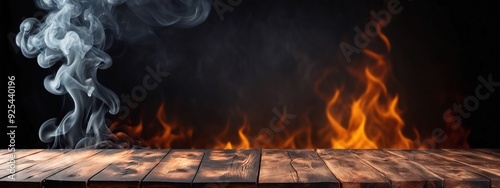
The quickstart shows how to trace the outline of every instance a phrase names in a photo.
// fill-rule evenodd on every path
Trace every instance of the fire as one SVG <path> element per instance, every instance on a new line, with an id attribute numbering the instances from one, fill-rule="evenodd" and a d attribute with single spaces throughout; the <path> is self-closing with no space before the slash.
<path id="1" fill-rule="evenodd" d="M 362 69 L 350 67 L 349 72 L 364 86 L 364 90 L 359 97 L 352 99 L 351 103 L 343 107 L 345 101 L 340 102 L 341 95 L 344 94 L 341 89 L 336 89 L 333 95 L 326 105 L 325 113 L 328 120 L 328 125 L 331 130 L 328 135 L 332 148 L 362 148 L 366 149 L 383 148 L 412 148 L 412 141 L 408 138 L 404 136 L 402 130 L 404 126 L 404 122 L 401 116 L 398 107 L 398 95 L 391 96 L 388 91 L 385 83 L 390 69 L 388 62 L 384 54 L 380 54 L 368 49 L 364 49 L 362 53 L 366 56 L 362 63 L 368 64 Z M 380 39 L 386 47 L 386 53 L 390 53 L 391 47 L 389 41 L 383 33 L 380 33 Z M 349 112 L 347 116 L 338 109 L 346 110 Z M 345 120 L 345 118 L 350 115 L 349 119 Z"/>
<path id="2" fill-rule="evenodd" d="M 243 123 L 239 128 L 237 132 L 238 134 L 239 142 L 238 144 L 233 146 L 233 144 L 230 140 L 225 143 L 221 141 L 217 138 L 215 138 L 216 142 L 216 145 L 212 148 L 219 149 L 247 149 L 251 148 L 250 144 L 249 139 L 246 135 L 245 130 L 249 129 L 248 121 L 248 117 L 244 115 L 243 119 Z M 229 128 L 230 124 L 229 119 L 226 123 L 226 127 L 224 131 L 222 132 L 226 133 Z M 223 133 L 222 138 L 228 134 L 224 135 Z"/>
<path id="3" fill-rule="evenodd" d="M 286 117 L 278 117 L 274 125 L 276 130 L 283 128 L 282 132 L 271 133 L 264 131 L 265 135 L 257 131 L 267 130 L 260 127 L 250 126 L 249 116 L 243 112 L 240 118 L 242 122 L 236 124 L 228 119 L 223 130 L 210 141 L 210 137 L 203 136 L 202 145 L 187 145 L 191 148 L 242 149 L 255 148 L 274 148 L 278 149 L 311 148 L 322 148 L 326 147 L 337 148 L 365 149 L 388 148 L 397 148 L 402 149 L 419 147 L 402 133 L 405 123 L 401 115 L 401 111 L 398 106 L 399 96 L 390 92 L 386 84 L 391 68 L 388 56 L 392 48 L 386 34 L 380 33 L 378 38 L 385 50 L 381 53 L 370 49 L 363 49 L 363 56 L 358 59 L 354 59 L 353 63 L 347 67 L 347 71 L 357 84 L 353 92 L 342 87 L 332 86 L 330 82 L 326 82 L 325 75 L 330 75 L 331 71 L 325 71 L 323 76 L 316 81 L 314 88 L 319 97 L 323 99 L 325 103 L 324 113 L 325 121 L 320 125 L 306 114 L 298 115 L 297 122 L 301 125 L 294 129 L 290 128 L 284 129 Z M 167 120 L 165 112 L 165 105 L 161 104 L 156 113 L 157 123 L 152 125 L 161 125 L 161 130 L 154 131 L 155 135 L 145 136 L 145 124 L 142 119 L 137 125 L 121 126 L 119 122 L 112 123 L 111 130 L 116 130 L 120 129 L 133 139 L 146 143 L 146 147 L 159 148 L 173 148 L 176 143 L 193 143 L 192 139 L 194 130 L 185 125 L 181 126 L 177 122 Z M 333 92 L 326 94 L 320 91 L 319 85 L 326 83 L 328 88 L 334 88 Z M 414 130 L 418 140 L 420 135 L 416 129 Z M 231 128 L 238 127 L 237 131 Z M 459 135 L 457 138 L 464 138 Z"/>
<path id="4" fill-rule="evenodd" d="M 400 114 L 398 107 L 398 96 L 390 94 L 386 86 L 386 79 L 390 71 L 390 65 L 385 55 L 390 53 L 391 47 L 388 38 L 382 33 L 380 33 L 380 38 L 387 51 L 383 54 L 367 49 L 362 50 L 365 57 L 361 62 L 354 62 L 365 66 L 361 68 L 356 68 L 359 66 L 353 66 L 348 69 L 349 73 L 364 86 L 361 93 L 357 98 L 345 99 L 341 99 L 341 95 L 352 95 L 352 93 L 346 93 L 340 88 L 335 89 L 333 95 L 327 99 L 325 111 L 327 122 L 323 128 L 320 136 L 324 138 L 329 144 L 331 148 L 375 149 L 376 148 L 413 148 L 412 141 L 403 135 L 404 122 Z M 302 125 L 300 129 L 288 134 L 285 139 L 277 139 L 272 141 L 276 144 L 270 144 L 263 146 L 266 148 L 299 148 L 298 144 L 303 145 L 300 148 L 312 148 L 319 147 L 311 142 L 312 126 L 309 120 Z M 225 143 L 218 141 L 219 145 L 215 148 L 222 148 L 227 149 L 256 147 L 249 145 L 248 137 L 241 131 L 249 127 L 245 118 L 245 122 L 238 131 L 239 138 L 241 144 L 235 146 L 230 142 Z M 317 84 L 324 80 L 320 79 Z M 277 124 L 281 125 L 282 121 Z"/>
<path id="5" fill-rule="evenodd" d="M 411 140 L 404 136 L 402 132 L 404 125 L 398 106 L 398 96 L 389 94 L 385 82 L 390 70 L 390 66 L 384 54 L 380 54 L 370 50 L 366 49 L 362 51 L 366 57 L 359 62 L 353 62 L 364 66 L 360 68 L 353 66 L 349 67 L 348 71 L 362 86 L 360 95 L 355 98 L 346 98 L 352 95 L 337 87 L 333 93 L 326 101 L 325 116 L 327 121 L 320 131 L 319 137 L 324 139 L 318 143 L 313 143 L 313 127 L 311 121 L 307 120 L 295 131 L 284 130 L 284 136 L 272 135 L 276 137 L 270 143 L 256 144 L 261 140 L 266 140 L 266 134 L 258 134 L 254 140 L 250 140 L 250 128 L 248 116 L 243 114 L 241 118 L 243 122 L 238 127 L 237 134 L 229 133 L 230 127 L 236 126 L 227 120 L 224 130 L 214 138 L 215 144 L 209 148 L 226 149 L 245 149 L 258 147 L 263 148 L 314 148 L 325 144 L 332 148 L 363 148 L 367 149 L 382 148 L 413 148 Z M 161 124 L 162 131 L 144 141 L 154 148 L 172 148 L 174 141 L 183 141 L 191 139 L 194 129 L 181 130 L 176 122 L 167 122 L 164 103 L 157 110 L 156 117 L 160 126 Z M 126 131 L 131 138 L 142 139 L 144 126 L 142 120 L 137 126 L 128 126 Z M 386 54 L 390 52 L 390 43 L 386 36 L 381 33 L 380 38 L 386 46 Z M 280 117 L 276 124 L 276 128 L 284 126 L 284 117 Z M 238 135 L 237 140 L 229 141 L 231 135 Z M 319 78 L 318 83 L 324 81 Z"/>
<path id="6" fill-rule="evenodd" d="M 161 125 L 161 129 L 153 132 L 157 133 L 151 136 L 147 136 L 143 135 L 144 131 L 145 124 L 141 118 L 140 122 L 136 125 L 121 125 L 119 121 L 113 122 L 110 127 L 110 130 L 117 133 L 114 134 L 121 138 L 122 136 L 121 140 L 129 140 L 131 139 L 140 141 L 134 144 L 150 148 L 174 148 L 175 143 L 179 142 L 180 143 L 190 141 L 192 137 L 193 130 L 189 128 L 185 129 L 181 127 L 176 123 L 169 123 L 166 118 L 165 107 L 163 102 L 159 107 L 156 113 L 156 118 L 157 122 L 152 122 L 148 125 L 157 129 L 157 125 Z M 124 139 L 123 133 L 125 133 L 128 139 Z M 120 128 L 125 129 L 124 131 L 120 131 Z"/>

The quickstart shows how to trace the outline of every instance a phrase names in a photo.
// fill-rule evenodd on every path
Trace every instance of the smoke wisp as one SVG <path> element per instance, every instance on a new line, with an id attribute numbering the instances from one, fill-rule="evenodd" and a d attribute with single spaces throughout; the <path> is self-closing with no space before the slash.
<path id="1" fill-rule="evenodd" d="M 94 147 L 101 144 L 108 144 L 113 135 L 109 130 L 104 120 L 106 113 L 114 114 L 118 113 L 120 101 L 115 93 L 98 82 L 97 71 L 101 69 L 108 69 L 112 64 L 112 59 L 104 50 L 110 46 L 114 35 L 117 39 L 123 37 L 120 33 L 122 22 L 117 22 L 115 16 L 119 15 L 114 8 L 119 6 L 125 7 L 135 15 L 146 26 L 133 28 L 128 28 L 128 33 L 145 33 L 139 31 L 151 31 L 149 27 L 172 26 L 183 28 L 197 25 L 204 21 L 208 15 L 211 6 L 209 1 L 188 0 L 184 1 L 176 0 L 171 1 L 149 0 L 39 0 L 35 1 L 39 7 L 49 12 L 44 19 L 29 18 L 23 21 L 20 26 L 20 31 L 16 37 L 16 43 L 20 48 L 24 56 L 37 59 L 39 66 L 43 68 L 57 68 L 57 73 L 45 77 L 44 84 L 46 90 L 55 95 L 68 95 L 73 101 L 72 109 L 60 120 L 52 118 L 44 122 L 39 129 L 39 138 L 46 143 L 53 143 L 53 148 L 71 148 Z"/>

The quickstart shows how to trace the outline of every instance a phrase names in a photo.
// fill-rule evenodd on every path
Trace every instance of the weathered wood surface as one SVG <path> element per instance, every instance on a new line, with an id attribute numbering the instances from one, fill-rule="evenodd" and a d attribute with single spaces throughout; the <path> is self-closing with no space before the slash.
<path id="1" fill-rule="evenodd" d="M 6 154 L 11 153 L 8 149 L 0 149 L 0 155 L 2 155 Z"/>
<path id="2" fill-rule="evenodd" d="M 490 179 L 490 183 L 491 187 L 496 187 L 500 188 L 500 163 L 495 161 L 485 159 L 481 157 L 472 154 L 468 154 L 464 149 L 464 152 L 449 152 L 441 150 L 434 150 L 432 151 L 423 151 L 428 154 L 435 156 L 437 161 L 438 160 L 444 159 L 448 160 L 455 161 L 462 164 L 464 167 L 468 167 L 469 170 L 481 175 Z"/>
<path id="3" fill-rule="evenodd" d="M 317 153 L 313 150 L 284 150 L 264 149 L 262 152 L 262 159 L 260 168 L 259 183 L 260 186 L 276 187 L 278 186 L 282 187 L 299 186 L 297 185 L 306 186 L 338 187 L 340 187 L 340 185 L 337 179 L 336 179 L 328 168 L 319 157 Z"/>
<path id="4" fill-rule="evenodd" d="M 499 157 L 500 157 L 500 149 L 475 149 L 472 151 L 477 151 L 486 153 L 493 154 Z"/>
<path id="5" fill-rule="evenodd" d="M 260 159 L 261 154 L 259 149 L 243 150 L 237 149 L 239 150 L 207 150 L 193 182 L 193 187 L 255 187 L 257 183 L 257 179 L 259 171 Z"/>
<path id="6" fill-rule="evenodd" d="M 447 149 L 445 149 L 441 151 L 443 151 L 459 155 L 472 156 L 482 158 L 482 159 L 494 162 L 500 163 L 500 156 L 497 155 L 492 153 L 484 152 L 481 151 L 475 152 L 468 150 Z"/>
<path id="7" fill-rule="evenodd" d="M 21 171 L 27 168 L 43 162 L 50 159 L 58 156 L 70 151 L 71 150 L 46 150 L 48 151 L 40 152 L 32 153 L 32 154 L 16 160 L 12 163 L 10 162 L 1 164 L 0 167 L 0 178 L 3 178 L 11 174 L 10 168 L 11 169 L 15 169 L 16 172 Z M 16 168 L 11 168 L 11 167 L 15 167 Z M 12 177 L 15 178 L 15 176 Z"/>
<path id="8" fill-rule="evenodd" d="M 89 188 L 125 187 L 140 187 L 141 182 L 144 177 L 166 156 L 169 150 L 135 150 L 128 155 L 121 157 L 103 170 L 98 173 L 90 179 L 89 184 Z"/>
<path id="9" fill-rule="evenodd" d="M 378 188 L 385 188 L 392 187 L 390 183 L 384 176 L 367 164 L 358 159 L 355 155 L 348 150 L 320 149 L 316 151 L 328 167 L 333 173 L 341 183 L 343 188 L 371 187 Z"/>
<path id="10" fill-rule="evenodd" d="M 247 150 L 124 150 L 117 149 L 98 150 L 81 149 L 83 150 L 17 150 L 15 179 L 9 178 L 10 173 L 6 171 L 9 166 L 7 153 L 0 155 L 0 187 L 159 187 L 344 187 L 473 187 L 500 187 L 500 164 L 497 150 L 482 149 L 478 150 L 336 150 L 332 149 L 302 150 L 251 149 Z"/>
<path id="11" fill-rule="evenodd" d="M 96 154 L 97 153 L 102 152 L 102 150 L 73 150 L 62 155 L 60 155 L 49 160 L 44 161 L 20 171 L 15 174 L 15 179 L 11 179 L 7 177 L 0 179 L 0 187 L 42 187 L 45 179 L 50 176 L 64 169 L 84 160 L 88 157 Z"/>
<path id="12" fill-rule="evenodd" d="M 145 188 L 160 187 L 190 187 L 192 183 L 200 165 L 202 159 L 204 155 L 204 150 L 172 150 L 150 173 L 146 176 L 142 182 L 142 186 Z"/>
<path id="13" fill-rule="evenodd" d="M 9 162 L 13 156 L 15 160 L 17 160 L 33 154 L 44 151 L 41 149 L 27 149 L 19 150 L 19 149 L 13 152 L 8 152 L 8 150 L 4 150 L 7 151 L 7 152 L 3 154 L 1 160 L 0 159 L 0 164 L 4 164 Z"/>
<path id="14" fill-rule="evenodd" d="M 299 181 L 298 175 L 295 170 L 291 164 L 291 159 L 286 150 L 262 150 L 262 159 L 260 169 L 259 182 L 260 184 L 273 183 L 278 183 L 289 182 L 293 183 Z"/>
<path id="15" fill-rule="evenodd" d="M 405 158 L 395 155 L 389 153 L 382 150 L 351 150 L 359 159 L 365 162 L 377 170 L 385 176 L 391 183 L 392 187 L 442 187 L 443 183 L 442 180 L 437 177 L 432 173 L 428 170 L 421 166 Z"/>
<path id="16" fill-rule="evenodd" d="M 428 170 L 432 172 L 438 176 L 443 182 L 445 187 L 489 187 L 490 183 L 489 179 L 470 171 L 467 167 L 463 167 L 463 165 L 454 161 L 444 159 L 438 160 L 432 155 L 413 150 L 389 150 L 389 152 L 398 155 L 402 156 L 414 162 L 419 164 Z"/>
<path id="17" fill-rule="evenodd" d="M 84 188 L 89 187 L 87 183 L 90 178 L 114 162 L 117 162 L 124 158 L 128 156 L 131 150 L 120 150 L 116 149 L 114 150 L 105 150 L 85 160 L 80 161 L 74 165 L 71 166 L 49 177 L 45 181 L 45 185 L 48 187 L 59 187 L 63 188 L 76 187 Z"/>

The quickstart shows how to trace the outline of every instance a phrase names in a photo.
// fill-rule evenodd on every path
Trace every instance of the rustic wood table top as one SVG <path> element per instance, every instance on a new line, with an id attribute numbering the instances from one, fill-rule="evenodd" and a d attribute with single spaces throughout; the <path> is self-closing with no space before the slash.
<path id="1" fill-rule="evenodd" d="M 47 150 L 39 149 L 19 149 L 14 152 L 15 156 L 15 165 L 10 159 L 12 152 L 0 149 L 0 187 L 132 187 L 344 187 L 496 187 L 500 187 L 500 149 L 442 150 L 365 150 L 309 149 L 292 150 L 270 149 L 206 150 L 194 149 L 146 149 L 134 150 L 112 149 Z M 13 176 L 9 171 L 14 165 L 16 172 Z"/>

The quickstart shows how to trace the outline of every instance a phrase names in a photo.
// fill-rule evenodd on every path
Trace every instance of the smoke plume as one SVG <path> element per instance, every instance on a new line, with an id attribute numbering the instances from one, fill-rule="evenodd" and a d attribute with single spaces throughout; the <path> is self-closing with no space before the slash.
<path id="1" fill-rule="evenodd" d="M 175 0 L 169 1 L 152 0 L 36 0 L 38 7 L 49 12 L 44 19 L 29 18 L 23 21 L 20 26 L 20 31 L 16 37 L 16 42 L 25 57 L 32 58 L 37 57 L 37 62 L 41 68 L 58 68 L 56 73 L 45 77 L 44 84 L 46 90 L 55 95 L 67 95 L 73 100 L 73 108 L 60 120 L 52 118 L 44 122 L 39 129 L 39 138 L 46 143 L 53 143 L 53 147 L 73 148 L 92 147 L 110 140 L 113 136 L 104 121 L 106 113 L 115 114 L 119 111 L 119 99 L 115 93 L 98 82 L 96 72 L 100 69 L 108 69 L 112 64 L 112 59 L 104 50 L 110 46 L 113 38 L 131 37 L 129 33 L 145 33 L 138 31 L 152 30 L 148 27 L 171 26 L 182 28 L 194 26 L 204 21 L 208 15 L 211 6 L 209 0 Z M 132 27 L 128 26 L 128 35 L 121 35 L 122 24 L 125 20 L 116 21 L 116 7 L 124 7 L 130 12 L 147 27 Z"/>

